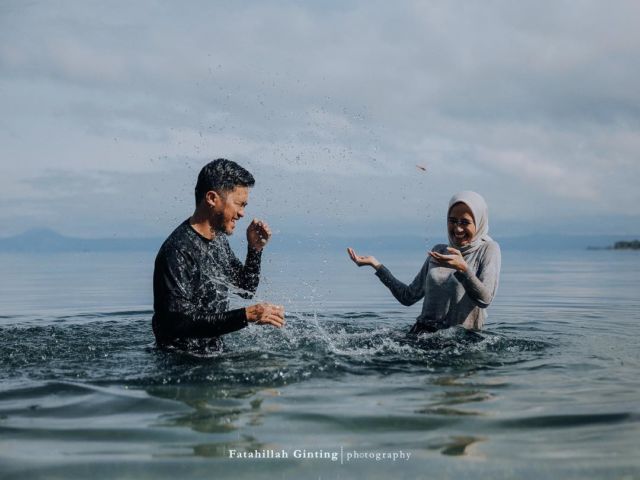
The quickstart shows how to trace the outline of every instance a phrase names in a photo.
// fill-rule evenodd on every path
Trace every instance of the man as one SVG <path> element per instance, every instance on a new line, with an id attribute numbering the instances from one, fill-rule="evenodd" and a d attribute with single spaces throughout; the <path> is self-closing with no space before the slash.
<path id="1" fill-rule="evenodd" d="M 231 291 L 245 298 L 251 298 L 258 287 L 262 251 L 272 235 L 269 226 L 264 222 L 254 219 L 247 228 L 248 251 L 244 266 L 229 247 L 227 236 L 232 234 L 247 205 L 249 190 L 255 183 L 253 176 L 235 162 L 224 159 L 217 159 L 204 166 L 199 175 L 195 190 L 196 207 L 192 216 L 177 227 L 161 246 L 155 261 L 153 284 L 154 290 L 154 312 L 152 326 L 159 347 L 171 347 L 183 350 L 205 352 L 223 348 L 220 336 L 244 328 L 249 322 L 280 327 L 284 326 L 284 307 L 261 303 L 244 308 L 229 310 L 228 293 Z"/>

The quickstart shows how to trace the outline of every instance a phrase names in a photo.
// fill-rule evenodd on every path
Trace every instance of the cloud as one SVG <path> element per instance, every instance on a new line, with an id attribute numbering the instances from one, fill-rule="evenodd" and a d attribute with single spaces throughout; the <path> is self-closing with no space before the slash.
<path id="1" fill-rule="evenodd" d="M 487 151 L 479 155 L 481 161 L 501 172 L 518 179 L 523 183 L 527 182 L 536 185 L 540 188 L 554 194 L 559 197 L 590 201 L 598 200 L 599 196 L 591 179 L 582 172 L 573 172 L 559 164 L 550 162 L 542 158 L 532 157 L 521 151 L 501 151 L 497 152 Z"/>
<path id="2" fill-rule="evenodd" d="M 345 2 L 333 3 L 255 2 L 228 3 L 192 2 L 185 5 L 150 2 L 127 3 L 5 4 L 0 25 L 0 107 L 12 116 L 1 120 L 0 141 L 5 149 L 0 194 L 5 219 L 18 217 L 18 205 L 41 200 L 40 183 L 46 175 L 60 188 L 46 191 L 56 198 L 58 213 L 32 211 L 31 221 L 63 220 L 65 211 L 74 210 L 78 223 L 89 224 L 78 193 L 70 194 L 76 178 L 119 178 L 110 201 L 96 205 L 91 214 L 120 226 L 115 208 L 136 197 L 141 182 L 160 181 L 165 192 L 189 191 L 192 175 L 208 159 L 224 155 L 246 163 L 272 186 L 265 192 L 283 225 L 347 225 L 363 218 L 399 229 L 409 224 L 424 225 L 456 189 L 475 189 L 487 195 L 495 217 L 531 219 L 531 229 L 544 228 L 539 211 L 554 210 L 560 215 L 614 214 L 623 204 L 630 214 L 640 214 L 640 196 L 635 185 L 640 175 L 640 92 L 637 88 L 640 36 L 634 22 L 640 12 L 637 2 L 616 1 L 615 8 L 597 1 L 525 3 L 493 2 Z M 145 203 L 152 219 L 174 209 L 150 193 L 155 202 Z M 156 232 L 153 222 L 142 222 L 138 233 Z M 125 228 L 137 228 L 130 212 Z M 416 171 L 416 163 L 427 165 L 427 173 Z"/>

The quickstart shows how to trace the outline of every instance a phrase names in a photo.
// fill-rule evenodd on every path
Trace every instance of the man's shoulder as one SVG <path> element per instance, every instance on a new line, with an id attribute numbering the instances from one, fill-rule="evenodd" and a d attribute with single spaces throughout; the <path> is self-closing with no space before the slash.
<path id="1" fill-rule="evenodd" d="M 194 244 L 192 232 L 190 232 L 191 228 L 187 220 L 178 225 L 168 237 L 164 241 L 159 250 L 158 255 L 169 255 L 180 252 L 187 252 L 193 249 Z"/>

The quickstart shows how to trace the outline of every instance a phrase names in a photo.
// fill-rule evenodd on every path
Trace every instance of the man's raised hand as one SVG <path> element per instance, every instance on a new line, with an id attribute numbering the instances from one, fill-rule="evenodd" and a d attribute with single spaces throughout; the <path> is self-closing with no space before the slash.
<path id="1" fill-rule="evenodd" d="M 250 248 L 259 251 L 261 251 L 268 242 L 272 234 L 270 228 L 266 222 L 254 218 L 247 228 L 247 240 Z"/>

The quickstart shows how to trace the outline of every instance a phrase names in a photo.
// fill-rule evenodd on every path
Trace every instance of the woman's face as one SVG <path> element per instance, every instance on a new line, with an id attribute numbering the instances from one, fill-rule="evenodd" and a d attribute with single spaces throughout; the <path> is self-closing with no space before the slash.
<path id="1" fill-rule="evenodd" d="M 470 244 L 476 233 L 476 225 L 471 210 L 465 203 L 460 202 L 453 205 L 449 212 L 448 219 L 448 232 L 450 237 L 453 241 L 455 246 L 459 247 L 463 247 Z"/>

